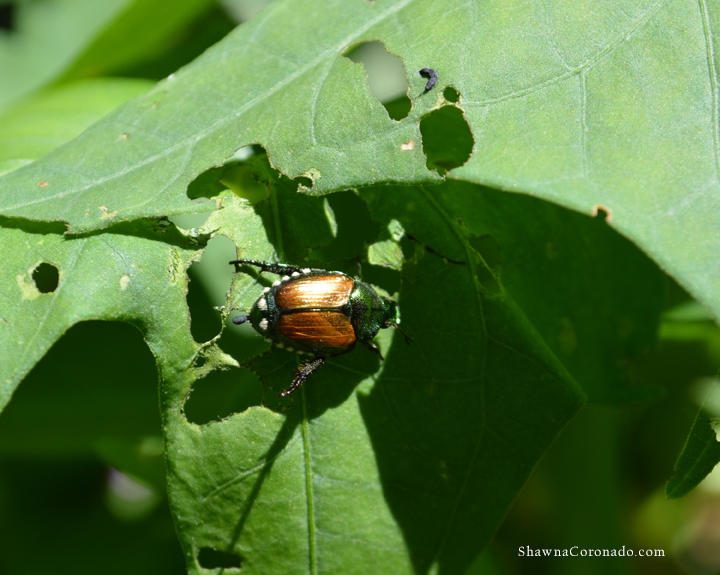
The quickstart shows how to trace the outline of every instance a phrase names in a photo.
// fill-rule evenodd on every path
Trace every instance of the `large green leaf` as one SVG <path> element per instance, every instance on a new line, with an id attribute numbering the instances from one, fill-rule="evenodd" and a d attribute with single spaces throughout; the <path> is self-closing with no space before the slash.
<path id="1" fill-rule="evenodd" d="M 387 359 L 378 373 L 378 358 L 363 350 L 333 361 L 293 399 L 278 404 L 272 392 L 286 386 L 296 363 L 295 355 L 276 349 L 249 364 L 267 386 L 263 403 L 224 420 L 196 426 L 184 417 L 183 407 L 195 380 L 238 365 L 211 341 L 200 346 L 192 340 L 185 301 L 185 272 L 201 244 L 161 223 L 140 221 L 72 239 L 47 231 L 47 225 L 4 221 L 3 238 L 11 255 L 4 267 L 2 285 L 12 286 L 0 303 L 3 348 L 2 399 L 6 402 L 21 376 L 70 325 L 87 318 L 121 319 L 138 325 L 157 360 L 168 467 L 170 501 L 190 571 L 197 572 L 205 549 L 215 548 L 238 554 L 248 572 L 300 572 L 310 563 L 325 572 L 366 572 L 389 566 L 399 573 L 435 567 L 449 574 L 465 570 L 497 528 L 507 508 L 540 456 L 581 403 L 581 392 L 506 294 L 489 291 L 480 282 L 492 276 L 460 225 L 436 206 L 429 192 L 415 194 L 420 210 L 403 218 L 442 251 L 464 258 L 464 264 L 453 264 L 420 246 L 405 268 L 400 296 L 406 329 L 414 340 L 408 347 L 398 334 L 384 333 L 380 344 Z M 279 234 L 305 225 L 310 206 L 300 212 L 283 198 L 292 190 L 273 185 L 270 197 L 253 208 L 230 197 L 207 224 L 207 229 L 232 238 L 244 256 L 268 259 L 283 241 L 275 234 L 269 242 L 263 229 L 270 223 L 284 221 Z M 237 274 L 232 305 L 246 310 L 262 287 L 250 275 Z M 41 292 L 35 271 L 41 261 L 59 269 L 58 286 Z M 371 203 L 373 216 L 387 221 L 395 210 L 379 197 Z M 323 199 L 305 198 L 322 209 Z M 265 203 L 274 206 L 264 217 Z"/>
<path id="2" fill-rule="evenodd" d="M 714 34 L 716 3 L 706 1 L 690 9 L 675 2 L 638 0 L 628 5 L 596 7 L 593 3 L 506 3 L 488 6 L 459 0 L 451 5 L 428 1 L 316 2 L 280 1 L 162 84 L 153 93 L 114 114 L 73 143 L 30 168 L 19 169 L 0 180 L 0 210 L 3 214 L 43 220 L 64 219 L 76 233 L 134 217 L 210 209 L 187 201 L 184 189 L 198 173 L 221 163 L 243 144 L 260 143 L 267 148 L 274 165 L 291 177 L 307 174 L 316 193 L 378 182 L 431 182 L 438 176 L 425 169 L 418 123 L 423 115 L 443 102 L 442 87 L 451 84 L 457 91 L 475 139 L 475 151 L 466 165 L 451 172 L 451 176 L 537 195 L 591 214 L 602 208 L 612 225 L 638 244 L 694 294 L 718 312 L 718 280 L 713 262 L 718 249 L 716 192 L 718 135 Z M 406 120 L 395 122 L 369 93 L 362 68 L 341 55 L 354 44 L 378 38 L 404 60 L 415 105 Z M 440 86 L 421 96 L 424 82 L 415 72 L 428 65 L 440 71 Z"/>
<path id="3" fill-rule="evenodd" d="M 478 279 L 490 274 L 460 226 L 434 203 L 431 192 L 414 194 L 418 210 L 405 217 L 441 249 L 466 262 L 456 265 L 422 248 L 403 269 L 400 297 L 404 326 L 413 341 L 407 346 L 399 334 L 383 333 L 379 343 L 387 359 L 379 367 L 377 358 L 363 349 L 333 360 L 289 400 L 278 401 L 273 394 L 287 386 L 297 363 L 296 355 L 275 348 L 247 365 L 259 375 L 265 386 L 264 403 L 226 419 L 199 426 L 188 423 L 178 405 L 166 404 L 170 499 L 192 573 L 201 570 L 204 549 L 219 549 L 238 556 L 247 573 L 316 571 L 329 573 L 424 572 L 432 567 L 442 573 L 463 573 L 495 531 L 514 496 L 545 449 L 580 405 L 583 395 L 506 294 L 488 292 Z M 206 228 L 231 237 L 244 257 L 267 259 L 273 250 L 263 240 L 262 202 L 255 209 L 226 197 L 222 210 L 211 217 Z M 263 287 L 246 274 L 237 274 L 232 306 L 247 310 Z M 287 222 L 282 233 L 304 222 L 292 219 L 294 207 L 283 201 L 283 192 L 275 188 L 266 202 L 275 202 L 274 217 Z M 371 205 L 373 215 L 386 221 L 395 210 L 378 195 Z M 274 247 L 285 244 L 275 235 Z"/>

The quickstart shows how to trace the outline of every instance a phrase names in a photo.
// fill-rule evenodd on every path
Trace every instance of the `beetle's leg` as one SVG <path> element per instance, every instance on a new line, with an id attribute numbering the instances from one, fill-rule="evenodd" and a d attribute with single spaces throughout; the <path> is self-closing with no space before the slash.
<path id="1" fill-rule="evenodd" d="M 396 323 L 395 325 L 391 326 L 398 331 L 403 336 L 405 340 L 407 345 L 410 345 L 413 340 L 412 339 L 412 338 L 403 331 L 400 328 Z"/>
<path id="2" fill-rule="evenodd" d="M 309 376 L 323 366 L 326 358 L 316 358 L 307 361 L 300 366 L 290 387 L 277 395 L 280 397 L 285 397 L 289 395 L 302 385 Z"/>
<path id="3" fill-rule="evenodd" d="M 310 268 L 301 268 L 287 264 L 277 263 L 268 263 L 255 260 L 240 259 L 228 262 L 231 265 L 235 265 L 236 272 L 239 272 L 239 268 L 241 264 L 251 265 L 259 267 L 262 272 L 267 272 L 282 276 L 291 274 L 295 272 L 299 273 L 303 273 L 303 270 L 312 271 L 318 271 Z"/>
<path id="4" fill-rule="evenodd" d="M 379 349 L 375 344 L 370 341 L 366 341 L 361 343 L 366 347 L 372 352 L 377 355 L 380 359 L 384 361 L 384 358 Z"/>

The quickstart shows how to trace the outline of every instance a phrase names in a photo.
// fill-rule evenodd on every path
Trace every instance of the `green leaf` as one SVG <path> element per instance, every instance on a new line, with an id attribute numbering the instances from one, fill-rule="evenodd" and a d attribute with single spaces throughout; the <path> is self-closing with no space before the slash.
<path id="1" fill-rule="evenodd" d="M 190 204 L 184 191 L 200 172 L 221 164 L 243 145 L 258 143 L 269 149 L 271 162 L 292 177 L 304 175 L 312 180 L 315 190 L 333 190 L 375 182 L 439 181 L 438 175 L 427 170 L 420 145 L 403 151 L 400 144 L 421 141 L 418 116 L 433 105 L 425 99 L 415 108 L 415 115 L 400 123 L 390 119 L 382 105 L 369 93 L 363 67 L 342 56 L 343 51 L 361 38 L 374 21 L 385 22 L 401 5 L 388 9 L 370 3 L 338 19 L 327 6 L 303 7 L 301 13 L 315 16 L 315 25 L 326 31 L 309 42 L 306 34 L 287 34 L 286 26 L 296 26 L 297 12 L 292 5 L 280 2 L 236 30 L 193 63 L 159 84 L 150 94 L 113 113 L 74 142 L 47 156 L 34 172 L 23 167 L 5 176 L 0 184 L 0 210 L 3 214 L 34 219 L 64 219 L 76 233 L 106 227 L 109 223 L 152 215 L 167 215 L 210 210 L 210 204 Z M 99 206 L 106 206 L 113 217 L 105 217 Z M 72 175 L 60 166 L 75 165 Z M 38 188 L 38 181 L 48 182 L 48 187 Z M 293 37 L 301 42 L 286 43 Z"/>
<path id="2" fill-rule="evenodd" d="M 464 227 L 472 246 L 500 278 L 503 288 L 509 292 L 547 343 L 594 403 L 618 403 L 656 398 L 659 390 L 643 386 L 643 365 L 653 348 L 665 294 L 664 274 L 642 252 L 616 233 L 600 218 L 591 218 L 527 196 L 509 194 L 470 184 L 452 181 L 426 190 L 428 194 Z M 411 188 L 398 190 L 387 188 L 382 191 L 386 203 L 393 202 L 392 212 L 402 215 L 404 206 L 417 204 L 417 195 Z M 416 230 L 403 220 L 407 232 L 435 249 L 437 241 L 425 239 L 426 232 Z M 494 280 L 486 274 L 485 279 L 491 287 Z"/>
<path id="3" fill-rule="evenodd" d="M 718 315 L 720 307 L 718 272 L 713 263 L 720 244 L 717 227 L 718 124 L 715 111 L 714 12 L 705 1 L 693 12 L 672 3 L 636 0 L 628 6 L 596 8 L 587 3 L 555 4 L 545 8 L 516 1 L 496 11 L 458 2 L 455 10 L 431 2 L 413 3 L 403 0 L 366 3 L 350 9 L 346 3 L 290 0 L 274 4 L 139 101 L 112 115 L 81 138 L 32 167 L 21 167 L 0 180 L 0 213 L 45 221 L 61 217 L 76 232 L 102 228 L 117 220 L 210 209 L 187 201 L 185 188 L 199 173 L 221 163 L 244 144 L 259 143 L 268 150 L 272 163 L 292 179 L 305 173 L 313 180 L 313 193 L 387 181 L 425 183 L 438 180 L 424 165 L 418 121 L 429 111 L 445 103 L 442 87 L 453 86 L 476 142 L 469 163 L 450 172 L 452 177 L 533 194 L 589 214 L 604 210 L 613 226 L 635 242 Z M 396 123 L 370 94 L 363 69 L 342 55 L 358 42 L 379 38 L 404 61 L 414 106 L 407 118 Z M 419 97 L 425 82 L 415 71 L 429 65 L 440 72 L 439 87 Z"/>
<path id="4" fill-rule="evenodd" d="M 0 270 L 0 285 L 5 286 L 0 297 L 0 340 L 4 342 L 0 364 L 0 406 L 6 404 L 18 383 L 54 342 L 73 324 L 90 319 L 118 319 L 132 322 L 139 326 L 159 362 L 164 362 L 168 353 L 173 357 L 192 356 L 195 352 L 189 333 L 185 295 L 187 283 L 186 269 L 198 248 L 197 242 L 158 222 L 141 221 L 116 229 L 114 233 L 67 239 L 60 233 L 51 231 L 44 225 L 4 220 L 0 241 L 3 252 L 9 254 Z M 46 293 L 40 292 L 33 275 L 42 262 L 54 267 L 60 275 L 57 287 Z M 171 334 L 160 335 L 166 323 L 172 323 Z M 151 294 L 163 294 L 161 299 Z M 174 317 L 171 322 L 164 315 Z"/>
<path id="5" fill-rule="evenodd" d="M 445 573 L 463 573 L 495 531 L 513 498 L 542 453 L 581 404 L 581 392 L 506 294 L 488 295 L 476 279 L 484 265 L 472 249 L 462 227 L 433 207 L 429 192 L 415 192 L 416 211 L 407 217 L 444 249 L 467 262 L 453 265 L 423 249 L 404 267 L 399 299 L 410 346 L 396 333 L 383 332 L 379 344 L 386 358 L 382 365 L 365 349 L 331 360 L 293 397 L 278 401 L 273 395 L 288 386 L 298 356 L 276 348 L 246 364 L 258 374 L 266 387 L 263 403 L 226 419 L 199 426 L 188 424 L 179 408 L 167 403 L 164 418 L 168 441 L 169 495 L 191 572 L 201 572 L 203 549 L 217 549 L 240 557 L 242 569 L 249 573 L 292 572 L 307 568 L 346 573 L 427 571 L 433 564 Z M 268 259 L 268 246 L 263 246 L 261 219 L 247 203 L 227 198 L 205 226 L 233 239 L 245 258 Z M 236 275 L 232 308 L 249 309 L 265 281 L 242 273 Z M 378 191 L 370 209 L 376 217 L 394 212 L 389 206 L 376 205 L 387 195 Z M 285 242 L 274 237 L 275 249 Z M 278 201 L 280 210 L 292 208 Z"/>
<path id="6" fill-rule="evenodd" d="M 0 85 L 0 106 L 38 88 L 47 83 L 66 67 L 101 30 L 106 27 L 132 0 L 112 0 L 101 2 L 90 0 L 47 0 L 41 3 L 26 1 L 15 2 L 14 29 L 0 36 L 0 75 L 4 80 Z"/>
<path id="7" fill-rule="evenodd" d="M 264 156 L 254 156 L 249 163 L 251 168 L 256 175 L 256 180 L 267 189 L 267 198 L 256 204 L 256 211 L 261 218 L 269 240 L 274 246 L 281 261 L 299 262 L 306 258 L 308 250 L 329 244 L 333 238 L 332 227 L 322 200 L 296 193 L 297 185 L 285 177 L 279 177 L 276 171 L 272 169 Z"/>
<path id="8" fill-rule="evenodd" d="M 717 402 L 717 398 L 720 388 L 716 381 L 708 392 L 708 396 L 698 413 L 688 436 L 687 441 L 675 465 L 675 473 L 666 486 L 665 492 L 669 499 L 675 499 L 683 497 L 693 489 L 710 473 L 720 460 L 720 418 L 711 416 L 708 412 L 708 404 Z"/>
<path id="9" fill-rule="evenodd" d="M 195 380 L 234 365 L 211 341 L 199 348 L 187 335 L 184 284 L 165 287 L 166 265 L 175 249 L 158 241 L 191 246 L 192 241 L 166 228 L 141 223 L 67 241 L 47 233 L 39 246 L 65 248 L 103 239 L 111 242 L 103 247 L 136 258 L 158 243 L 139 267 L 154 271 L 141 295 L 115 303 L 109 295 L 124 275 L 104 265 L 100 278 L 91 267 L 79 269 L 75 283 L 87 282 L 88 293 L 106 293 L 106 299 L 90 297 L 96 317 L 118 317 L 117 305 L 126 310 L 121 317 L 140 324 L 160 366 L 171 502 L 189 565 L 197 570 L 202 549 L 217 548 L 240 556 L 245 569 L 284 570 L 321 558 L 343 571 L 367 572 L 385 562 L 401 572 L 439 566 L 453 573 L 465 570 L 493 534 L 517 492 L 543 452 L 580 405 L 582 395 L 508 294 L 522 296 L 541 330 L 557 330 L 556 315 L 573 314 L 583 307 L 573 293 L 601 281 L 609 317 L 623 319 L 616 305 L 640 285 L 644 294 L 655 291 L 654 268 L 626 242 L 599 252 L 592 251 L 614 243 L 603 223 L 534 200 L 452 182 L 428 188 L 370 188 L 361 193 L 388 241 L 397 242 L 403 229 L 417 240 L 399 242 L 409 260 L 403 269 L 400 296 L 404 328 L 414 340 L 409 346 L 396 335 L 384 332 L 379 342 L 387 359 L 382 366 L 365 349 L 331 361 L 294 399 L 278 401 L 273 394 L 286 387 L 298 362 L 293 354 L 276 349 L 246 364 L 265 382 L 264 403 L 223 420 L 200 425 L 188 423 L 182 408 Z M 285 259 L 287 249 L 305 251 L 319 242 L 298 232 L 312 216 L 315 230 L 329 225 L 322 198 L 299 197 L 305 209 L 287 200 L 288 186 L 273 176 L 260 156 L 247 163 L 255 181 L 270 190 L 268 198 L 254 205 L 227 194 L 204 228 L 233 239 L 242 258 Z M 609 351 L 602 337 L 582 345 L 576 356 L 563 347 L 564 339 L 549 340 L 576 366 L 597 362 Z M 235 276 L 232 307 L 249 310 L 264 281 L 241 272 Z M 374 559 L 348 556 L 348 540 L 386 549 Z M 52 294 L 35 295 L 27 271 L 16 297 L 57 298 Z M 364 511 L 351 526 L 337 524 L 348 512 L 349 500 Z M 637 321 L 653 324 L 653 305 L 630 312 Z M 603 280 L 592 276 L 594 265 L 616 265 L 611 276 Z M 175 275 L 197 257 L 191 249 L 171 271 Z M 574 281 L 545 270 L 557 260 Z M 63 314 L 52 314 L 44 330 L 51 334 L 57 321 L 64 326 Z M 585 334 L 594 318 L 580 315 L 577 332 Z M 36 261 L 31 250 L 19 250 L 30 259 L 18 270 L 31 269 Z M 393 284 L 371 265 L 380 286 Z M 627 383 L 612 371 L 608 387 Z M 198 353 L 207 361 L 202 367 L 192 367 Z M 291 550 L 280 560 L 274 550 L 280 547 Z M 651 274 L 644 285 L 632 274 Z M 583 250 L 572 251 L 578 237 L 583 238 Z M 335 224 L 345 225 L 342 208 Z M 530 279 L 532 289 L 523 288 L 522 278 Z M 45 257 L 59 267 L 63 279 L 65 266 Z M 29 229 L 12 241 L 31 235 Z M 551 302 L 543 311 L 540 301 Z"/>
<path id="10" fill-rule="evenodd" d="M 0 113 L 0 166 L 22 165 L 29 163 L 77 136 L 92 124 L 116 107 L 149 90 L 152 85 L 150 81 L 126 79 L 97 79 L 77 82 L 44 91 L 13 106 Z"/>
<path id="11" fill-rule="evenodd" d="M 136 65 L 143 63 L 157 54 L 166 51 L 170 44 L 176 51 L 181 49 L 178 44 L 193 41 L 183 36 L 187 27 L 215 4 L 215 0 L 184 0 L 173 3 L 172 8 L 163 0 L 132 0 L 125 3 L 123 8 L 106 28 L 87 45 L 61 77 L 59 81 L 63 81 L 91 76 L 114 75 Z"/>
<path id="12" fill-rule="evenodd" d="M 148 59 L 202 10 L 212 4 L 211 0 L 184 0 L 175 4 L 171 10 L 160 0 L 108 0 L 101 2 L 90 0 L 45 0 L 41 3 L 23 0 L 14 3 L 13 29 L 3 33 L 0 39 L 0 75 L 4 80 L 0 85 L 0 106 L 62 77 L 62 82 L 90 75 L 117 72 L 121 67 Z"/>
<path id="13" fill-rule="evenodd" d="M 19 380 L 71 324 L 86 319 L 119 319 L 137 324 L 157 360 L 172 510 L 190 571 L 200 573 L 204 550 L 217 549 L 238 557 L 244 572 L 464 572 L 490 538 L 534 465 L 584 400 L 573 374 L 596 402 L 637 400 L 628 369 L 651 342 L 660 306 L 658 270 L 596 220 L 477 186 L 478 182 L 531 193 L 589 213 L 602 213 L 717 312 L 716 239 L 713 178 L 715 126 L 701 122 L 714 114 L 714 72 L 707 73 L 707 42 L 712 26 L 704 3 L 693 19 L 667 3 L 595 9 L 590 19 L 585 4 L 545 6 L 512 3 L 474 15 L 470 5 L 379 1 L 358 3 L 279 2 L 148 94 L 115 111 L 72 142 L 0 178 L 0 233 L 6 260 L 0 280 L 0 401 L 6 403 Z M 185 419 L 184 406 L 197 381 L 222 370 L 247 384 L 236 359 L 226 354 L 225 333 L 200 345 L 193 341 L 185 297 L 187 268 L 199 255 L 207 236 L 141 218 L 216 209 L 202 232 L 232 238 L 240 256 L 268 260 L 303 259 L 354 273 L 367 245 L 375 245 L 365 279 L 398 296 L 410 346 L 397 333 L 384 331 L 377 340 L 386 358 L 382 364 L 364 349 L 334 359 L 291 398 L 278 400 L 274 393 L 286 387 L 299 360 L 287 351 L 272 349 L 243 363 L 264 383 L 262 404 L 200 426 Z M 398 123 L 369 92 L 363 68 L 343 56 L 358 43 L 379 38 L 404 60 L 414 108 Z M 247 174 L 233 172 L 235 151 L 248 144 L 264 145 L 283 178 L 269 170 L 257 180 L 270 194 L 244 194 Z M 221 316 L 248 308 L 271 278 L 241 270 Z M 445 184 L 426 164 L 452 169 L 470 141 L 448 126 L 422 120 L 439 107 L 436 118 L 469 123 L 474 154 Z M 58 287 L 41 294 L 35 271 L 43 261 L 59 270 Z M 416 70 L 429 65 L 440 71 L 440 85 L 426 94 Z M 368 203 L 356 212 L 364 230 L 347 235 L 347 219 L 360 197 Z M 362 186 L 366 189 L 325 198 L 292 195 L 295 184 L 312 195 Z M 198 198 L 218 195 L 221 181 L 255 205 L 228 194 L 212 203 Z M 74 236 L 63 236 L 64 226 L 29 221 L 67 221 Z M 668 35 L 666 28 L 708 24 Z M 630 97 L 617 87 L 644 87 Z M 652 101 L 652 115 L 636 105 Z M 677 149 L 680 131 L 689 144 Z M 408 235 L 398 240 L 398 220 Z"/>

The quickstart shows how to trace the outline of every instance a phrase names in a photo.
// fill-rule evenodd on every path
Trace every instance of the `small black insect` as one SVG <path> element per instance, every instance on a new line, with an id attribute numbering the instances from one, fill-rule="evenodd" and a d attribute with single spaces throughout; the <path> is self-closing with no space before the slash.
<path id="1" fill-rule="evenodd" d="M 424 91 L 427 92 L 431 91 L 436 85 L 438 81 L 439 76 L 437 71 L 431 68 L 423 68 L 418 71 L 418 74 L 422 77 L 428 79 Z"/>

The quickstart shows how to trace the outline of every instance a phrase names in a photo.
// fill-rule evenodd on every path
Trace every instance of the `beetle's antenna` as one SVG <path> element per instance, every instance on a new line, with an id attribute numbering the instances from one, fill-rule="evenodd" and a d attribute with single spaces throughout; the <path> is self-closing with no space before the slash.
<path id="1" fill-rule="evenodd" d="M 248 315 L 240 315 L 233 318 L 232 321 L 235 325 L 239 325 L 244 323 L 248 321 L 249 317 Z"/>
<path id="2" fill-rule="evenodd" d="M 412 342 L 412 338 L 405 333 L 396 323 L 392 327 L 402 334 L 405 340 L 407 345 L 408 345 Z"/>

